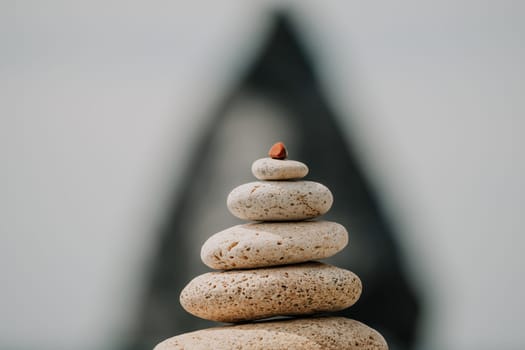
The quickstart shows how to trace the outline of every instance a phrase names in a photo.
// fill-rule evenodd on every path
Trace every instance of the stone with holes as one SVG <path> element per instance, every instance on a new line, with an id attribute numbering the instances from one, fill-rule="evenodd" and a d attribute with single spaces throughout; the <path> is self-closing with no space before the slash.
<path id="1" fill-rule="evenodd" d="M 249 270 L 237 270 L 207 273 L 194 278 L 183 290 L 180 296 L 180 302 L 184 309 L 195 316 L 209 320 L 223 322 L 234 322 L 261 319 L 281 315 L 305 315 L 320 312 L 338 311 L 351 306 L 357 301 L 361 293 L 361 281 L 353 272 L 330 265 L 317 262 L 310 262 L 301 264 Z"/>
<path id="2" fill-rule="evenodd" d="M 201 251 L 201 258 L 204 263 L 211 268 L 224 270 L 244 268 L 254 268 L 303 262 L 330 257 L 342 250 L 348 244 L 348 234 L 345 228 L 338 223 L 326 221 L 299 221 L 301 222 L 257 223 L 252 223 L 234 226 L 217 233 L 210 237 L 203 245 Z"/>
<path id="3" fill-rule="evenodd" d="M 227 199 L 227 206 L 231 213 L 240 219 L 262 221 L 292 221 L 310 219 L 325 214 L 330 208 L 333 202 L 333 197 L 329 189 L 325 186 L 319 183 L 310 181 L 257 181 L 241 185 L 232 190 Z"/>
<path id="4" fill-rule="evenodd" d="M 252 350 L 286 350 L 290 349 L 315 350 L 385 350 L 389 349 L 385 340 L 378 332 L 362 323 L 354 320 L 341 317 L 318 317 L 311 318 L 251 323 L 239 325 L 210 328 L 180 335 L 166 340 L 159 344 L 154 350 L 180 350 L 187 349 L 202 350 L 206 349 L 225 350 L 235 349 Z"/>

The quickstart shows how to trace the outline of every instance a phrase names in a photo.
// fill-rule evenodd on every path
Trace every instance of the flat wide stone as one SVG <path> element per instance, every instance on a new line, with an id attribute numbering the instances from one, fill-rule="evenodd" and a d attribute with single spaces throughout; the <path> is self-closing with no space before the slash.
<path id="1" fill-rule="evenodd" d="M 210 237 L 203 245 L 201 251 L 201 259 L 210 268 L 222 270 L 264 267 L 304 262 L 326 258 L 334 255 L 343 249 L 348 244 L 348 234 L 345 228 L 338 223 L 326 221 L 301 221 L 293 222 L 253 223 L 234 226 L 217 233 Z"/>
<path id="2" fill-rule="evenodd" d="M 310 219 L 324 214 L 329 210 L 333 202 L 333 197 L 329 189 L 325 186 L 319 183 L 310 181 L 257 181 L 241 185 L 232 190 L 227 199 L 227 205 L 231 213 L 238 218 L 246 220 L 275 221 L 290 221 Z"/>
<path id="3" fill-rule="evenodd" d="M 251 171 L 255 177 L 260 180 L 279 180 L 300 179 L 304 177 L 308 174 L 309 169 L 304 163 L 292 160 L 285 160 L 273 159 L 268 157 L 256 160 L 252 165 Z"/>
<path id="4" fill-rule="evenodd" d="M 240 349 L 247 350 L 286 350 L 290 349 L 311 350 L 387 350 L 388 346 L 385 340 L 377 331 L 358 321 L 341 317 L 320 317 L 316 318 L 295 319 L 265 322 L 259 322 L 232 326 L 216 327 L 179 335 L 166 340 L 156 346 L 154 350 L 182 350 L 186 349 L 201 350 L 213 349 L 218 350 Z"/>
<path id="5" fill-rule="evenodd" d="M 293 315 L 301 315 L 342 310 L 354 304 L 358 299 L 361 293 L 362 287 L 360 279 L 350 271 L 326 264 L 317 262 L 249 270 L 237 270 L 207 273 L 194 278 L 183 290 L 180 296 L 180 302 L 184 309 L 195 316 L 209 320 L 223 322 L 235 322 L 260 319 L 276 316 Z"/>

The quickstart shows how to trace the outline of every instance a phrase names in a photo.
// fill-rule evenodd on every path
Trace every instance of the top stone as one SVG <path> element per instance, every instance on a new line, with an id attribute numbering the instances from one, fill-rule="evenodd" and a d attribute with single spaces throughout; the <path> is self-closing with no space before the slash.
<path id="1" fill-rule="evenodd" d="M 304 164 L 300 162 L 291 160 L 286 160 L 288 153 L 284 143 L 278 142 L 273 144 L 268 153 L 269 157 L 256 160 L 252 165 L 252 172 L 255 177 L 260 180 L 286 180 L 301 179 L 307 175 L 308 171 L 308 167 Z"/>
<path id="2" fill-rule="evenodd" d="M 287 180 L 304 178 L 308 174 L 309 168 L 303 163 L 292 160 L 283 160 L 266 157 L 268 158 L 257 159 L 252 165 L 251 171 L 255 177 L 260 180 Z"/>

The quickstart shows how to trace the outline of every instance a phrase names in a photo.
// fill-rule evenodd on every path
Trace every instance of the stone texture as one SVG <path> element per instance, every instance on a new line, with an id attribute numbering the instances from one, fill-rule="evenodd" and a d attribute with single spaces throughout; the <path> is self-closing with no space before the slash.
<path id="1" fill-rule="evenodd" d="M 246 350 L 286 350 L 290 349 L 311 350 L 384 350 L 388 349 L 385 339 L 375 330 L 357 321 L 341 317 L 321 317 L 317 318 L 311 318 L 261 322 L 230 326 L 211 328 L 184 334 L 168 339 L 156 346 L 154 350 L 182 350 L 186 349 L 199 350 L 206 350 L 210 349 L 221 350 L 239 349 Z"/>
<path id="2" fill-rule="evenodd" d="M 298 161 L 290 160 L 283 160 L 268 158 L 263 158 L 255 161 L 252 165 L 251 171 L 255 177 L 260 180 L 281 180 L 300 179 L 306 176 L 309 170 L 305 164 Z"/>
<path id="3" fill-rule="evenodd" d="M 259 319 L 281 315 L 301 315 L 342 310 L 354 304 L 360 296 L 362 287 L 361 282 L 354 273 L 334 266 L 317 262 L 306 263 L 279 267 L 248 270 L 238 270 L 206 273 L 195 278 L 183 289 L 180 298 L 181 304 L 185 310 L 194 315 L 209 320 L 223 322 L 234 322 Z"/>
<path id="4" fill-rule="evenodd" d="M 348 234 L 345 228 L 338 223 L 326 221 L 300 221 L 302 222 L 258 223 L 252 223 L 234 226 L 217 233 L 210 237 L 203 245 L 201 251 L 201 258 L 204 263 L 211 268 L 224 270 L 246 268 L 253 268 L 296 263 L 326 258 L 332 256 L 343 249 L 348 244 Z"/>
<path id="5" fill-rule="evenodd" d="M 322 184 L 310 181 L 257 181 L 241 185 L 232 190 L 227 199 L 227 204 L 228 208 L 233 215 L 241 219 L 248 220 L 275 221 L 289 221 L 310 219 L 324 214 L 329 210 L 333 202 L 333 197 L 329 189 Z"/>

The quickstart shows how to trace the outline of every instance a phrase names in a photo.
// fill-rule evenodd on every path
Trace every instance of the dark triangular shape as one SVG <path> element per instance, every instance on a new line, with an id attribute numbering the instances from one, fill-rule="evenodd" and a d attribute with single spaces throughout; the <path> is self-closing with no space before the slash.
<path id="1" fill-rule="evenodd" d="M 386 335 L 392 349 L 397 344 L 406 349 L 413 343 L 419 304 L 400 267 L 400 261 L 391 226 L 382 211 L 373 189 L 366 180 L 351 146 L 338 126 L 336 117 L 328 106 L 320 88 L 311 64 L 287 17 L 277 14 L 274 27 L 254 64 L 248 69 L 245 77 L 217 111 L 203 135 L 184 179 L 182 194 L 174 199 L 173 209 L 159 237 L 158 251 L 152 266 L 151 277 L 145 293 L 135 340 L 128 349 L 151 349 L 156 342 L 185 331 L 212 326 L 210 322 L 200 320 L 184 312 L 179 304 L 179 293 L 186 283 L 198 273 L 207 271 L 199 260 L 199 247 L 210 235 L 238 222 L 227 212 L 225 202 L 227 194 L 234 186 L 252 180 L 249 170 L 252 160 L 262 156 L 271 143 L 285 137 L 293 158 L 305 162 L 311 169 L 309 178 L 327 185 L 335 195 L 335 205 L 325 218 L 339 222 L 349 229 L 351 246 L 331 260 L 338 265 L 356 272 L 361 278 L 365 287 L 360 301 L 353 307 L 341 313 L 373 326 Z"/>

